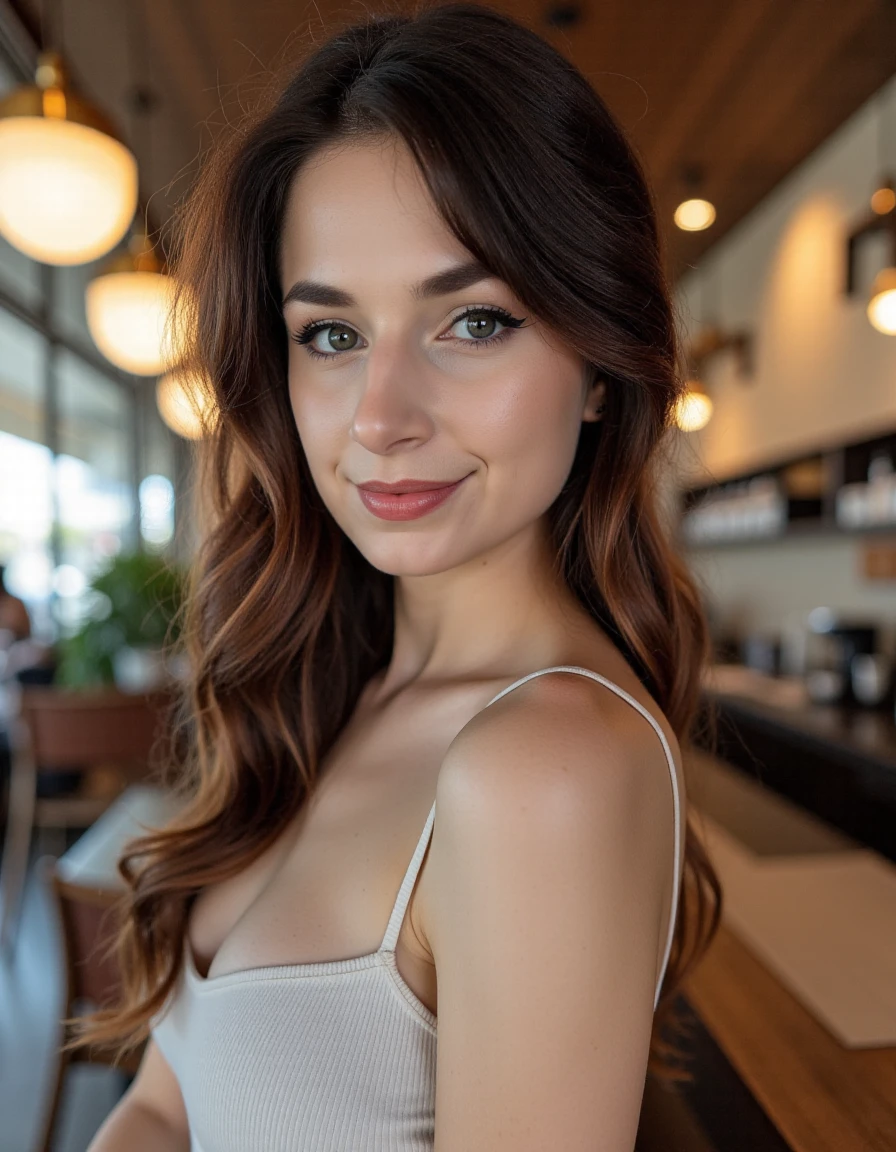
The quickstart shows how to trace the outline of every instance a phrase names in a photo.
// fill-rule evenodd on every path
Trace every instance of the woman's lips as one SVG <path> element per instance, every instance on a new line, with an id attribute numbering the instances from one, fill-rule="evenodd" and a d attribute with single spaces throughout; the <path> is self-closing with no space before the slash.
<path id="1" fill-rule="evenodd" d="M 463 477 L 460 481 L 446 487 L 426 491 L 400 494 L 390 494 L 358 488 L 359 495 L 366 508 L 379 518 L 392 521 L 405 521 L 415 519 L 426 514 L 442 504 L 457 490 L 467 477 Z"/>

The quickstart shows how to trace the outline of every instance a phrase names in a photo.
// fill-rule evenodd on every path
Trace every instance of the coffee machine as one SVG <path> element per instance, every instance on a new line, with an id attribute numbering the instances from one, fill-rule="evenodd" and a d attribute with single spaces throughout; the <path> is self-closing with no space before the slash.
<path id="1" fill-rule="evenodd" d="M 878 647 L 879 627 L 878 622 L 847 616 L 821 606 L 808 614 L 808 630 L 805 655 L 805 682 L 810 699 L 817 703 L 870 703 L 868 698 L 860 700 L 856 695 L 853 675 L 855 657 L 876 656 Z"/>

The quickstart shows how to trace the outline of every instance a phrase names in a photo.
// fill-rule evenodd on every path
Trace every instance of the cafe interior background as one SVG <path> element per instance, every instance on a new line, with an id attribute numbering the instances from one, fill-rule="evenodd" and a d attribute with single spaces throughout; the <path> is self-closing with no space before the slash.
<path id="1" fill-rule="evenodd" d="M 673 1092 L 646 1084 L 640 1149 L 896 1150 L 896 292 L 896 5 L 889 0 L 673 0 L 606 0 L 603 4 L 498 4 L 538 30 L 584 70 L 633 138 L 652 182 L 681 325 L 689 390 L 669 439 L 663 506 L 707 599 L 716 653 L 703 690 L 720 714 L 719 746 L 696 759 L 688 800 L 726 891 L 721 931 L 680 999 L 692 1026 L 693 1080 Z M 114 853 L 139 821 L 163 815 L 165 802 L 141 760 L 158 692 L 179 667 L 159 650 L 196 536 L 189 498 L 196 429 L 185 401 L 191 380 L 171 359 L 161 324 L 170 283 L 164 264 L 174 214 L 219 130 L 235 120 L 275 67 L 328 26 L 363 15 L 367 6 L 225 0 L 0 0 L 0 557 L 7 590 L 0 656 L 4 822 L 0 890 L 0 1152 L 83 1149 L 128 1082 L 128 1070 L 59 1058 L 60 1015 L 115 976 L 91 970 L 98 897 L 115 890 Z M 26 606 L 30 636 L 16 624 Z"/>

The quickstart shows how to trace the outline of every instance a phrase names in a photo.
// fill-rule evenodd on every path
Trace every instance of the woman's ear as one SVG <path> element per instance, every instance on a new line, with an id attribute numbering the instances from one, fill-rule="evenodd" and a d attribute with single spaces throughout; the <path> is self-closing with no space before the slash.
<path id="1" fill-rule="evenodd" d="M 589 388 L 585 400 L 583 415 L 583 421 L 595 422 L 601 419 L 605 406 L 606 382 L 600 379 L 596 379 Z"/>

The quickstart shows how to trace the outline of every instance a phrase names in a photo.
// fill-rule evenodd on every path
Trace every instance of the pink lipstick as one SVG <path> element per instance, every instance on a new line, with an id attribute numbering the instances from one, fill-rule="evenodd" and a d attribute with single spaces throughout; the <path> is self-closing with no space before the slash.
<path id="1" fill-rule="evenodd" d="M 392 521 L 408 521 L 424 515 L 446 502 L 467 477 L 446 485 L 439 485 L 437 481 L 400 481 L 390 484 L 375 482 L 357 486 L 360 497 L 366 508 L 379 518 Z M 421 486 L 431 484 L 428 488 Z"/>

